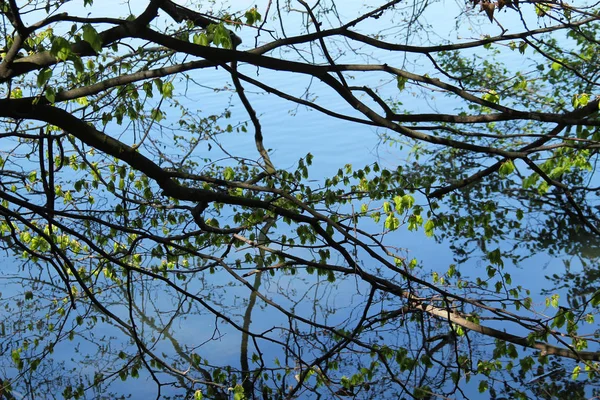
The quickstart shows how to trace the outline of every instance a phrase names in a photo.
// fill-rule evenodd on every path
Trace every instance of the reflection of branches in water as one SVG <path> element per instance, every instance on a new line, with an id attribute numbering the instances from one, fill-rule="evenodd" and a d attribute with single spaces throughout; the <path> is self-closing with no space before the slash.
<path id="1" fill-rule="evenodd" d="M 258 28 L 258 32 L 273 35 L 273 40 L 242 51 L 239 38 L 215 20 L 169 1 L 151 1 L 140 15 L 127 19 L 83 19 L 56 12 L 29 30 L 18 17 L 22 11 L 13 0 L 0 12 L 15 29 L 0 66 L 0 82 L 8 94 L 0 99 L 1 139 L 11 139 L 0 165 L 1 244 L 32 259 L 25 269 L 44 264 L 43 277 L 21 282 L 32 290 L 12 308 L 14 323 L 2 344 L 13 357 L 1 377 L 32 395 L 44 375 L 65 377 L 57 383 L 69 397 L 110 384 L 112 380 L 137 378 L 141 369 L 154 381 L 158 398 L 170 389 L 222 398 L 242 388 L 247 397 L 447 397 L 462 393 L 462 381 L 476 377 L 490 383 L 512 374 L 502 366 L 519 358 L 522 369 L 510 378 L 523 381 L 534 363 L 544 365 L 552 354 L 579 361 L 595 372 L 600 355 L 590 347 L 598 342 L 577 331 L 584 315 L 560 308 L 553 317 L 537 309 L 525 287 L 512 284 L 499 251 L 488 248 L 515 233 L 514 243 L 559 249 L 584 230 L 597 233 L 592 186 L 584 184 L 589 163 L 596 158 L 599 99 L 588 94 L 595 66 L 592 56 L 583 68 L 577 52 L 561 53 L 535 38 L 567 30 L 583 42 L 596 45 L 586 30 L 596 28 L 597 15 L 562 4 L 571 15 L 554 16 L 553 25 L 529 30 L 520 5 L 510 4 L 523 20 L 523 32 L 428 46 L 412 46 L 414 30 L 429 3 L 391 1 L 346 21 L 333 1 L 302 3 L 303 30 L 294 35 Z M 386 130 L 387 139 L 418 143 L 416 155 L 430 159 L 390 171 L 374 163 L 358 171 L 350 164 L 319 185 L 307 180 L 310 155 L 299 161 L 296 170 L 276 170 L 263 143 L 263 127 L 251 92 L 244 85 L 343 121 Z M 246 128 L 244 123 L 226 123 L 232 104 L 219 117 L 189 110 L 173 97 L 178 76 L 183 88 L 203 80 L 187 76 L 214 69 L 225 70 L 252 122 L 260 162 L 236 155 L 217 141 L 225 158 L 214 162 L 202 155 L 203 140 Z M 403 251 L 400 227 L 452 240 L 456 254 L 469 258 L 479 250 L 490 264 L 474 280 L 463 279 L 454 266 L 431 274 Z M 561 65 L 524 74 L 473 54 L 491 47 L 525 50 L 514 41 L 530 44 L 545 61 L 561 61 Z M 388 97 L 385 87 L 360 77 L 381 74 L 404 102 L 406 85 L 431 93 L 443 93 L 454 101 L 452 113 L 427 113 Z M 53 368 L 49 353 L 70 335 L 78 340 L 76 349 L 95 376 L 70 378 L 66 364 Z M 343 106 L 319 103 L 263 76 L 268 71 L 306 78 L 307 88 L 336 96 Z M 240 338 L 240 366 L 232 366 L 221 353 L 211 360 L 197 353 L 223 341 L 227 334 Z M 76 37 L 52 38 L 52 51 L 38 51 L 26 40 L 47 25 L 57 32 L 73 24 Z M 207 314 L 215 321 L 212 336 L 195 327 L 191 346 L 175 325 Z M 405 34 L 402 44 L 390 35 L 361 33 L 366 22 L 383 23 L 386 15 L 395 23 L 386 31 Z M 525 209 L 532 221 L 538 213 L 546 217 L 530 227 L 508 214 Z M 357 64 L 350 51 L 358 47 L 379 55 Z M 120 340 L 107 335 L 97 344 L 94 329 L 105 327 L 118 332 Z M 576 88 L 573 111 L 554 93 L 568 93 Z M 154 24 L 161 9 L 181 24 Z M 179 122 L 163 121 L 165 111 L 182 110 Z M 403 56 L 403 70 L 385 55 L 397 53 Z M 245 22 L 229 14 L 225 19 L 245 29 Z M 257 303 L 269 325 L 260 329 Z M 285 13 L 278 3 L 277 15 L 283 32 Z M 32 323 L 47 311 L 48 317 L 40 327 Z M 27 90 L 10 94 L 17 80 Z M 28 82 L 30 72 L 38 72 L 37 82 Z M 79 349 L 94 344 L 88 355 Z M 301 123 L 296 135 L 307 134 Z"/>
<path id="2" fill-rule="evenodd" d="M 198 344 L 195 349 L 184 349 L 171 332 L 174 321 L 181 316 L 189 314 L 191 310 L 189 306 L 184 310 L 188 299 L 182 298 L 168 317 L 170 319 L 165 323 L 161 323 L 162 327 L 156 324 L 156 317 L 149 317 L 149 314 L 160 318 L 162 313 L 156 307 L 148 312 L 141 309 L 137 302 L 132 299 L 129 303 L 131 317 L 139 320 L 144 328 L 150 328 L 150 335 L 153 339 L 155 344 L 148 347 L 152 348 L 156 346 L 162 338 L 167 339 L 171 344 L 174 351 L 181 359 L 176 362 L 179 364 L 187 364 L 189 369 L 193 368 L 201 373 L 203 380 L 195 379 L 191 384 L 180 375 L 172 375 L 177 380 L 180 387 L 187 388 L 188 396 L 191 396 L 194 392 L 194 384 L 200 383 L 205 385 L 210 389 L 208 393 L 216 399 L 227 399 L 227 389 L 224 385 L 216 384 L 213 380 L 211 372 L 201 366 L 201 358 L 195 351 L 211 341 L 216 339 L 215 335 L 203 343 Z M 138 356 L 142 358 L 147 357 L 144 352 L 140 351 Z M 155 378 L 154 378 L 159 388 L 162 384 Z M 126 291 L 122 288 L 124 296 Z"/>
<path id="3" fill-rule="evenodd" d="M 79 306 L 75 309 L 68 308 L 69 295 L 63 286 L 54 284 L 48 277 L 47 272 L 31 261 L 30 273 L 36 272 L 28 278 L 16 276 L 2 276 L 3 290 L 15 293 L 9 297 L 5 291 L 2 297 L 3 318 L 0 327 L 0 350 L 4 356 L 0 365 L 5 378 L 2 386 L 7 390 L 4 395 L 10 398 L 10 393 L 18 398 L 28 398 L 65 388 L 87 390 L 109 396 L 111 392 L 108 388 L 112 379 L 118 377 L 118 373 L 108 373 L 114 366 L 107 358 L 111 351 L 110 341 L 105 337 L 99 337 L 90 329 L 96 325 L 90 321 L 100 318 L 88 302 L 79 303 L 81 296 L 75 296 Z M 68 351 L 73 351 L 80 358 L 76 366 L 61 357 L 55 361 L 54 354 Z M 81 365 L 87 364 L 91 359 L 95 370 L 101 371 L 90 377 L 73 372 L 81 371 Z M 11 371 L 11 361 L 21 367 L 15 376 Z"/>
<path id="4" fill-rule="evenodd" d="M 252 315 L 252 311 L 256 302 L 257 294 L 260 287 L 262 274 L 261 270 L 264 266 L 265 251 L 260 248 L 256 266 L 258 270 L 255 275 L 253 284 L 244 316 L 243 330 L 242 335 L 240 349 L 240 361 L 243 385 L 245 393 L 254 393 L 255 380 L 260 374 L 260 370 L 256 373 L 252 374 L 248 364 L 249 357 L 248 350 L 248 342 L 249 336 L 247 333 L 250 329 Z M 268 244 L 268 233 L 270 229 L 275 223 L 275 218 L 265 222 L 264 226 L 260 228 L 258 236 L 258 244 L 263 245 Z M 262 360 L 262 356 L 259 348 L 255 342 L 255 347 L 259 354 L 259 359 Z M 264 368 L 264 360 L 262 365 Z"/>

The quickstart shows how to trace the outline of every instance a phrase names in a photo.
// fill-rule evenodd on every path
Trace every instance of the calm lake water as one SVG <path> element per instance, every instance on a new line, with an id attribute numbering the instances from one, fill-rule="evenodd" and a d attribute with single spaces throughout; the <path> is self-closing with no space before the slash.
<path id="1" fill-rule="evenodd" d="M 368 126 L 337 120 L 301 106 L 297 107 L 273 95 L 265 94 L 246 85 L 249 97 L 261 120 L 265 147 L 272 150 L 272 161 L 277 168 L 291 169 L 309 152 L 315 156 L 310 174 L 316 185 L 348 163 L 357 168 L 375 162 L 392 169 L 399 165 L 410 165 L 413 161 L 406 150 L 401 151 L 381 142 L 381 135 L 385 133 Z M 196 315 L 191 309 L 188 315 L 178 319 L 169 327 L 184 352 L 189 352 L 207 341 L 211 344 L 201 348 L 203 358 L 209 360 L 215 359 L 221 365 L 239 363 L 240 334 L 205 312 Z M 229 123 L 247 120 L 246 113 L 231 91 L 214 91 L 210 87 L 221 88 L 230 78 L 224 70 L 210 70 L 191 75 L 208 88 L 195 86 L 186 92 L 186 105 L 207 115 L 219 113 L 231 103 L 232 117 Z M 423 231 L 412 233 L 404 229 L 387 238 L 407 251 L 408 257 L 419 259 L 424 277 L 433 271 L 444 272 L 455 260 L 448 244 L 424 237 Z M 261 69 L 243 67 L 240 71 L 301 97 L 308 90 L 306 98 L 341 112 L 352 113 L 348 106 L 341 103 L 336 95 L 304 77 Z M 545 298 L 537 294 L 548 285 L 542 276 L 565 271 L 562 258 L 538 253 L 518 267 L 508 266 L 514 282 L 522 282 L 530 288 L 535 304 L 542 308 Z M 224 304 L 233 310 L 236 321 L 241 321 L 248 291 L 229 285 L 230 276 L 215 274 L 209 283 L 217 287 L 212 293 L 214 304 Z M 435 28 L 440 38 L 448 38 L 451 33 L 460 37 L 472 37 L 478 35 L 468 27 L 456 27 L 454 20 L 448 21 L 446 16 L 456 9 L 456 3 L 445 2 L 443 7 L 434 7 L 424 16 Z M 364 288 L 352 280 L 341 281 L 330 304 L 337 305 L 336 313 L 332 313 L 328 322 L 344 319 L 349 307 Z M 431 110 L 454 111 L 455 105 L 451 99 L 437 96 L 424 98 L 417 96 L 416 88 L 410 88 L 402 101 L 407 108 L 425 113 Z M 291 277 L 265 277 L 262 284 L 269 294 L 278 295 L 282 305 L 293 306 L 298 312 L 309 311 L 313 304 L 310 299 L 298 304 L 281 297 L 286 290 L 292 290 L 298 281 Z M 252 133 L 232 133 L 218 138 L 224 148 L 234 155 L 254 159 L 258 158 Z M 88 367 L 80 362 L 80 355 L 73 352 L 74 346 L 83 355 L 91 344 L 81 339 L 56 345 L 54 358 L 70 365 L 77 371 L 85 371 Z M 111 385 L 112 390 L 140 399 L 155 396 L 156 389 L 147 376 L 143 375 L 132 389 L 132 380 Z M 266 331 L 275 326 L 286 323 L 285 316 L 268 308 L 256 307 L 252 321 L 252 329 Z M 122 341 L 122 331 L 108 324 L 98 324 L 93 333 L 100 340 L 115 336 L 114 347 L 134 350 L 131 343 Z M 140 314 L 159 320 L 162 316 L 152 314 L 153 306 L 166 309 L 171 304 L 177 304 L 177 297 L 161 292 L 148 299 L 148 310 L 140 310 Z M 483 275 L 485 270 L 479 257 L 459 266 L 465 277 Z M 355 74 L 357 83 L 379 86 L 390 81 L 390 77 L 382 74 L 371 76 Z M 402 55 L 391 55 L 379 51 L 366 61 L 384 60 L 392 66 L 407 62 Z M 173 353 L 178 349 L 165 334 L 153 350 L 157 352 Z M 0 291 L 5 297 L 18 293 L 20 287 L 10 286 L 0 275 Z M 220 158 L 219 151 L 214 145 L 209 152 L 207 144 L 196 149 L 199 154 L 216 159 Z M 368 2 L 344 2 L 343 14 L 349 15 Z M 279 357 L 277 346 L 263 348 L 265 360 Z M 322 285 L 313 292 L 325 296 L 332 295 L 324 282 L 309 285 Z M 380 87 L 384 97 L 393 95 L 395 84 Z M 340 58 L 348 62 L 363 58 L 348 51 Z M 204 282 L 189 283 L 191 289 L 201 290 Z M 16 269 L 19 262 L 5 258 L 5 262 Z M 377 25 L 366 24 L 363 29 L 367 31 Z M 103 3 L 100 7 L 110 10 L 115 8 Z M 253 38 L 244 36 L 245 43 L 252 43 Z M 148 327 L 148 336 L 158 335 Z M 501 248 L 511 246 L 500 243 Z M 147 282 L 148 288 L 154 283 Z"/>

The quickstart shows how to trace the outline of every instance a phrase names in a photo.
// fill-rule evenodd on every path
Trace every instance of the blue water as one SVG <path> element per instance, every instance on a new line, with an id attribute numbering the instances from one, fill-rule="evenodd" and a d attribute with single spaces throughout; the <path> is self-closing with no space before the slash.
<path id="1" fill-rule="evenodd" d="M 382 131 L 369 126 L 336 120 L 302 106 L 297 107 L 273 95 L 263 93 L 245 84 L 248 96 L 261 120 L 265 147 L 272 150 L 271 155 L 274 165 L 281 169 L 293 169 L 299 159 L 309 152 L 315 156 L 310 175 L 316 185 L 348 163 L 357 168 L 376 162 L 393 170 L 397 165 L 408 166 L 412 163 L 408 151 L 389 147 L 381 142 Z M 190 314 L 173 322 L 170 330 L 186 352 L 197 351 L 203 358 L 222 365 L 239 363 L 239 332 L 205 312 L 199 315 Z M 284 307 L 294 306 L 298 313 L 310 316 L 313 305 L 308 298 L 298 304 L 284 297 L 287 291 L 311 289 L 313 297 L 325 296 L 336 312 L 327 316 L 329 323 L 342 323 L 364 297 L 366 288 L 352 279 L 340 280 L 337 290 L 330 292 L 325 278 L 308 277 L 306 282 L 287 276 L 270 277 L 265 273 L 262 284 L 268 295 L 276 297 Z M 446 243 L 439 243 L 420 232 L 412 233 L 403 228 L 386 239 L 404 250 L 408 259 L 417 258 L 422 266 L 420 274 L 425 277 L 436 271 L 443 274 L 453 262 L 453 254 Z M 357 112 L 339 101 L 338 96 L 318 82 L 310 81 L 305 77 L 262 69 L 242 67 L 241 71 L 297 96 L 304 96 L 307 88 L 306 98 L 337 111 L 357 116 Z M 547 285 L 542 276 L 565 271 L 561 258 L 540 254 L 526 260 L 527 266 L 509 267 L 514 283 L 524 282 L 531 291 L 537 309 L 544 309 L 544 298 L 536 295 Z M 227 123 L 235 124 L 248 119 L 234 92 L 216 92 L 208 88 L 194 87 L 186 92 L 186 105 L 207 115 L 220 112 L 231 104 L 233 116 Z M 226 273 L 207 276 L 214 288 L 209 289 L 214 304 L 233 308 L 233 319 L 241 325 L 248 290 L 226 285 L 230 278 Z M 432 109 L 452 112 L 456 106 L 450 98 L 437 96 L 418 98 L 417 88 L 409 87 L 402 100 L 405 107 L 427 113 Z M 235 133 L 219 136 L 218 141 L 233 155 L 254 159 L 258 158 L 251 129 L 246 133 Z M 156 392 L 148 376 L 142 375 L 142 379 L 113 384 L 112 389 L 119 393 L 131 393 L 133 398 L 147 398 Z M 279 312 L 260 308 L 263 304 L 259 302 L 254 313 L 252 330 L 264 331 L 286 322 L 286 317 Z M 73 343 L 80 344 L 83 353 L 94 346 L 77 337 L 74 342 L 65 341 L 56 347 L 54 358 L 70 364 L 80 372 L 85 370 L 77 360 L 71 362 Z M 93 330 L 98 340 L 115 336 L 114 347 L 133 350 L 130 343 L 121 341 L 121 332 L 109 324 L 99 323 Z M 211 69 L 193 76 L 206 86 L 220 87 L 228 78 L 226 71 Z M 485 275 L 485 263 L 476 258 L 460 266 L 463 276 L 472 278 Z M 461 27 L 456 30 L 453 21 L 437 26 L 436 31 L 442 39 L 452 32 L 462 37 L 477 36 Z M 381 73 L 370 75 L 355 73 L 357 83 L 378 86 L 391 78 Z M 437 7 L 425 16 L 432 23 L 443 22 L 453 6 L 446 3 L 445 7 Z M 152 293 L 149 300 L 155 301 L 158 308 L 172 309 L 172 299 L 161 292 Z M 380 60 L 393 64 L 406 62 L 400 54 L 389 58 L 389 53 L 381 51 L 371 55 L 371 61 Z M 197 148 L 197 156 L 220 159 L 223 155 L 215 145 L 210 152 L 206 143 Z M 154 352 L 174 353 L 172 343 L 164 338 L 157 341 Z M 279 354 L 275 345 L 266 345 L 263 349 L 265 360 L 270 361 Z M 343 14 L 349 14 L 361 2 L 345 2 Z M 384 97 L 394 95 L 394 84 L 380 90 Z M 17 287 L 0 289 L 5 297 L 19 291 Z M 193 283 L 189 286 L 206 296 L 207 292 L 199 283 Z M 349 61 L 357 57 L 348 51 L 342 58 Z M 126 309 L 114 306 L 120 316 L 126 316 Z M 169 118 L 176 118 L 176 111 L 169 110 Z M 252 37 L 244 37 L 245 43 L 252 43 Z M 380 229 L 373 224 L 366 224 L 367 228 Z M 363 28 L 366 32 L 375 25 L 367 25 Z M 158 335 L 149 329 L 148 336 Z M 208 343 L 196 350 L 204 342 Z"/>

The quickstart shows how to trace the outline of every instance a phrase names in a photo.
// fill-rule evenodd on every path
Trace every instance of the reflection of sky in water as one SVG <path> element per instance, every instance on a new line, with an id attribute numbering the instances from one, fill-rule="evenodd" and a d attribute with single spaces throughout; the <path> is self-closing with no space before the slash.
<path id="1" fill-rule="evenodd" d="M 273 95 L 258 93 L 249 84 L 244 84 L 249 98 L 262 122 L 265 148 L 273 149 L 272 160 L 277 168 L 292 169 L 299 158 L 310 152 L 315 156 L 310 179 L 319 180 L 334 173 L 347 162 L 358 168 L 378 160 L 384 165 L 393 168 L 397 165 L 407 163 L 407 154 L 380 145 L 378 133 L 373 127 L 337 120 L 301 106 L 297 107 Z M 196 350 L 202 357 L 223 364 L 238 365 L 240 333 L 219 321 L 215 327 L 215 317 L 203 315 L 189 316 L 174 322 L 171 328 L 183 348 L 192 348 L 211 338 L 215 329 L 219 330 L 221 337 Z M 241 67 L 243 73 L 298 96 L 303 96 L 308 86 L 307 98 L 329 108 L 352 115 L 359 115 L 346 105 L 339 102 L 339 97 L 330 90 L 323 90 L 323 84 L 308 81 L 306 77 L 261 69 Z M 437 243 L 420 232 L 412 233 L 403 229 L 387 236 L 387 242 L 408 250 L 408 258 L 417 258 L 424 267 L 423 272 L 426 276 L 429 271 L 445 271 L 452 262 L 452 253 L 446 243 Z M 516 285 L 522 282 L 531 289 L 536 309 L 544 309 L 543 298 L 534 296 L 546 285 L 543 276 L 564 271 L 564 265 L 559 258 L 538 254 L 526 260 L 521 269 L 508 267 Z M 206 114 L 220 113 L 229 102 L 229 95 L 192 87 L 187 93 L 187 105 Z M 250 128 L 248 133 L 231 133 L 219 138 L 224 147 L 234 155 L 257 158 L 253 135 Z M 407 93 L 404 106 L 427 113 L 433 105 L 436 110 L 454 111 L 455 105 L 450 98 L 420 99 Z M 278 312 L 260 310 L 260 300 L 254 311 L 252 330 L 266 330 L 279 323 L 285 323 L 285 316 Z M 356 283 L 350 278 L 338 283 L 339 287 L 331 303 L 349 308 L 356 300 Z M 262 288 L 267 288 L 267 295 L 275 296 L 278 287 L 293 287 L 298 281 L 292 277 L 263 277 Z M 225 82 L 229 75 L 220 69 L 199 72 L 197 79 L 208 84 Z M 485 264 L 475 260 L 461 267 L 463 275 L 473 277 L 485 274 Z M 372 75 L 353 73 L 356 79 L 353 85 L 364 83 L 374 84 L 391 78 L 383 74 Z M 249 291 L 233 287 L 219 288 L 224 299 L 240 296 L 236 301 L 240 304 Z M 428 17 L 429 22 L 444 21 L 449 12 L 447 8 L 437 6 Z M 233 120 L 246 120 L 245 111 L 234 97 Z M 69 360 L 69 343 L 57 345 L 56 358 Z M 307 299 L 294 308 L 300 314 L 310 316 L 312 303 Z M 154 386 L 138 386 L 133 393 L 137 399 L 154 392 Z M 208 276 L 212 284 L 221 285 L 231 279 L 227 274 Z M 172 351 L 171 343 L 163 338 L 154 349 L 159 353 Z M 399 54 L 390 60 L 384 51 L 375 56 L 391 64 L 403 62 Z M 99 326 L 98 336 L 118 333 L 114 328 Z M 454 29 L 454 21 L 448 21 L 447 25 L 435 26 L 438 32 L 443 38 L 442 28 Z M 219 152 L 200 147 L 198 156 L 210 156 Z M 342 311 L 330 316 L 329 323 L 344 319 Z M 244 308 L 240 306 L 234 320 L 241 325 Z M 276 347 L 268 344 L 263 348 L 265 359 L 270 361 L 269 347 Z M 307 277 L 309 287 L 315 285 L 316 276 Z M 125 392 L 131 392 L 129 381 L 121 384 Z M 157 304 L 162 307 L 168 305 L 158 297 Z M 326 278 L 322 277 L 321 287 L 327 286 Z M 292 304 L 282 300 L 283 307 Z M 353 58 L 346 53 L 345 60 Z M 2 290 L 5 295 L 11 291 Z M 369 31 L 368 23 L 364 30 Z M 366 226 L 374 227 L 370 222 Z"/>

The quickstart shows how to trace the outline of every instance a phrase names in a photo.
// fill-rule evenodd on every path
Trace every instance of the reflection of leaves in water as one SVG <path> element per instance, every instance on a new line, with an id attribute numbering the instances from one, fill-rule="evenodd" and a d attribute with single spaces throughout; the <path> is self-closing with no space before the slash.
<path id="1" fill-rule="evenodd" d="M 2 323 L 0 377 L 11 384 L 12 393 L 34 398 L 52 392 L 67 398 L 132 396 L 232 398 L 468 398 L 470 389 L 513 397 L 581 394 L 582 384 L 566 380 L 577 371 L 557 355 L 596 371 L 595 337 L 585 336 L 600 302 L 600 295 L 586 303 L 597 276 L 566 269 L 575 284 L 568 308 L 558 293 L 548 293 L 545 310 L 527 282 L 513 282 L 510 267 L 537 252 L 595 257 L 598 233 L 593 170 L 599 141 L 597 88 L 598 20 L 595 10 L 502 1 L 474 1 L 457 11 L 457 32 L 432 31 L 424 22 L 442 3 L 393 1 L 359 10 L 332 1 L 265 4 L 237 12 L 199 11 L 166 0 L 147 2 L 147 10 L 122 20 L 103 18 L 101 8 L 90 9 L 90 18 L 71 17 L 61 2 L 2 3 L 0 89 L 7 95 L 0 99 L 0 238 L 0 246 L 21 262 L 13 269 L 2 269 L 9 293 L 0 300 L 8 315 Z M 409 146 L 411 161 L 389 168 L 370 159 L 361 166 L 344 153 L 346 133 L 365 135 L 364 127 L 380 130 L 390 145 Z M 457 262 L 480 260 L 481 267 L 462 275 L 461 266 L 431 255 L 437 266 L 415 258 L 405 246 L 416 238 L 450 244 Z M 328 179 L 308 179 L 313 152 L 324 147 L 344 159 Z M 267 149 L 281 134 L 310 147 L 284 155 Z M 466 27 L 485 30 L 501 27 L 503 34 L 449 42 Z M 272 124 L 277 100 L 296 106 L 296 119 Z M 522 32 L 513 36 L 500 25 L 502 18 L 519 14 Z M 317 112 L 305 113 L 305 106 L 335 120 L 336 126 L 326 133 Z M 474 21 L 482 7 L 491 23 L 480 26 Z M 593 375 L 585 378 L 590 392 L 598 385 Z M 47 19 L 29 26 L 32 14 Z"/>
<path id="2" fill-rule="evenodd" d="M 596 388 L 590 389 L 590 382 L 572 379 L 571 372 L 575 363 L 565 363 L 555 358 L 550 358 L 545 364 L 539 365 L 533 373 L 527 374 L 523 374 L 521 369 L 508 375 L 517 383 L 513 385 L 505 384 L 499 390 L 490 391 L 490 398 L 496 400 L 507 398 L 532 398 L 550 400 L 584 400 L 600 394 L 600 389 Z M 593 378 L 593 382 L 597 384 L 598 378 Z M 525 395 L 526 391 L 530 394 Z"/>

